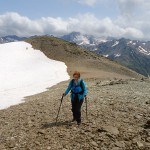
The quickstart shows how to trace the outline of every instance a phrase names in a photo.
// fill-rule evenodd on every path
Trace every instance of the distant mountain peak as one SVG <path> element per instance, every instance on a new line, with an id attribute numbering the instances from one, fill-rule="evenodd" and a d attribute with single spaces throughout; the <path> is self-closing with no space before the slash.
<path id="1" fill-rule="evenodd" d="M 19 37 L 15 35 L 7 35 L 9 36 L 0 37 L 0 44 L 5 43 L 13 42 L 18 41 L 22 41 L 28 38 L 24 37 Z"/>
<path id="2" fill-rule="evenodd" d="M 100 38 L 95 37 L 92 35 L 83 34 L 79 32 L 72 32 L 72 33 L 65 35 L 61 37 L 60 38 L 67 41 L 74 43 L 76 43 L 76 44 L 81 46 L 85 48 L 87 48 L 91 47 L 91 51 L 92 49 L 96 50 L 95 47 L 96 46 L 99 44 L 107 41 L 107 38 L 105 37 L 98 37 Z"/>
<path id="3" fill-rule="evenodd" d="M 137 40 L 132 40 L 124 38 L 117 39 L 112 37 L 96 37 L 89 35 L 82 34 L 79 32 L 73 32 L 69 34 L 62 37 L 61 38 L 67 41 L 75 43 L 91 51 L 95 51 L 96 53 L 115 61 L 116 61 L 125 66 L 137 72 L 146 76 L 150 75 L 150 42 L 146 42 Z"/>

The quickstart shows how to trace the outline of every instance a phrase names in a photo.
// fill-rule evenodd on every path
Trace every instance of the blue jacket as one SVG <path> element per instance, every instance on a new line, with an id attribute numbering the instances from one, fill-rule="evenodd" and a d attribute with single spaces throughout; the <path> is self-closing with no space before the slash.
<path id="1" fill-rule="evenodd" d="M 71 93 L 71 99 L 73 102 L 75 95 L 76 90 L 78 94 L 77 93 L 79 101 L 84 99 L 84 98 L 88 91 L 87 92 L 87 88 L 85 82 L 81 79 L 79 79 L 78 82 L 77 86 L 74 81 L 74 79 L 72 82 L 72 79 L 69 83 L 68 87 L 65 92 L 65 95 L 67 95 L 71 89 L 72 92 Z M 82 83 L 82 87 L 80 86 Z"/>

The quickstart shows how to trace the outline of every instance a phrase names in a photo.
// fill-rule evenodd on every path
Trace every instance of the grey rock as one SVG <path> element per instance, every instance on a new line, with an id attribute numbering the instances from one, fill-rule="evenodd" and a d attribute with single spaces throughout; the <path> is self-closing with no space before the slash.
<path id="1" fill-rule="evenodd" d="M 146 147 L 150 148 L 150 142 L 145 142 L 144 146 L 145 144 L 145 148 Z"/>
<path id="2" fill-rule="evenodd" d="M 141 119 L 142 117 L 142 115 L 138 115 L 140 114 L 136 115 L 133 117 L 136 119 Z"/>
<path id="3" fill-rule="evenodd" d="M 51 150 L 51 147 L 49 146 L 48 145 L 47 150 Z"/>
<path id="4" fill-rule="evenodd" d="M 114 147 L 110 150 L 120 150 L 120 148 L 118 147 Z"/>
<path id="5" fill-rule="evenodd" d="M 35 144 L 39 146 L 41 145 L 41 143 L 37 141 L 35 141 Z"/>
<path id="6" fill-rule="evenodd" d="M 119 133 L 119 131 L 117 127 L 110 126 L 107 126 L 103 127 L 103 130 L 110 133 L 114 135 L 118 135 Z"/>
<path id="7" fill-rule="evenodd" d="M 136 143 L 139 149 L 143 148 L 144 146 L 142 142 L 140 141 L 136 142 Z"/>
<path id="8" fill-rule="evenodd" d="M 38 133 L 41 134 L 45 134 L 45 131 L 43 130 L 39 130 Z"/>
<path id="9" fill-rule="evenodd" d="M 11 141 L 8 146 L 10 147 L 8 148 L 14 148 L 16 144 L 15 143 L 14 141 Z"/>
<path id="10" fill-rule="evenodd" d="M 145 104 L 150 104 L 150 100 L 145 102 L 147 103 Z"/>
<path id="11" fill-rule="evenodd" d="M 150 141 L 150 137 L 147 137 L 146 141 L 147 140 L 149 143 Z"/>
<path id="12" fill-rule="evenodd" d="M 91 144 L 96 147 L 98 147 L 98 145 L 95 141 L 91 141 Z"/>
<path id="13" fill-rule="evenodd" d="M 115 145 L 118 147 L 123 148 L 125 148 L 125 143 L 122 141 L 116 141 Z"/>

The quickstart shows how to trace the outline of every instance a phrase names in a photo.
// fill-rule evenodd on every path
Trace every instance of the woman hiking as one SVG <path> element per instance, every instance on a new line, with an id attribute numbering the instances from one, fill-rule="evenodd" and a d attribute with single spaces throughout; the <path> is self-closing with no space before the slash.
<path id="1" fill-rule="evenodd" d="M 81 107 L 83 103 L 84 99 L 85 96 L 86 98 L 87 90 L 86 85 L 84 81 L 81 79 L 80 78 L 80 73 L 76 71 L 75 71 L 73 75 L 73 79 L 70 82 L 68 86 L 68 87 L 63 95 L 64 96 L 66 96 L 69 92 L 70 90 L 71 92 L 71 98 L 72 108 L 73 118 L 72 122 L 77 121 L 77 124 L 80 125 L 81 123 Z"/>

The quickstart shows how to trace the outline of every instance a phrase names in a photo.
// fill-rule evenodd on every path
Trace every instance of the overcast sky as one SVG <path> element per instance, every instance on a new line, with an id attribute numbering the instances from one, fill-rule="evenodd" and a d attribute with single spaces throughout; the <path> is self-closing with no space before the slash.
<path id="1" fill-rule="evenodd" d="M 73 31 L 77 31 L 86 34 L 91 34 L 99 37 L 103 36 L 122 37 L 135 39 L 139 39 L 150 40 L 150 0 L 2 0 L 0 3 L 0 36 L 10 35 L 27 36 L 35 35 L 52 34 L 57 36 L 69 33 Z"/>

